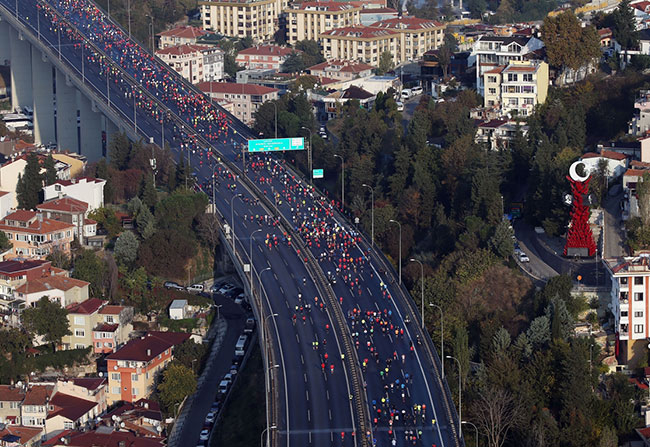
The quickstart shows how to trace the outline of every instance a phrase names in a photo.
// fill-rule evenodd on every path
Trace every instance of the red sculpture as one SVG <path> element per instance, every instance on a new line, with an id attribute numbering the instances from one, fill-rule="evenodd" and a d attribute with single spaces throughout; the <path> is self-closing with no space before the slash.
<path id="1" fill-rule="evenodd" d="M 566 243 L 564 249 L 564 255 L 568 256 L 568 249 L 587 249 L 589 256 L 594 256 L 596 252 L 596 245 L 593 239 L 593 234 L 588 221 L 590 214 L 589 206 L 584 204 L 584 197 L 588 194 L 589 184 L 591 176 L 579 180 L 568 176 L 566 178 L 571 184 L 573 199 L 573 208 L 571 212 L 571 224 L 569 228 Z"/>

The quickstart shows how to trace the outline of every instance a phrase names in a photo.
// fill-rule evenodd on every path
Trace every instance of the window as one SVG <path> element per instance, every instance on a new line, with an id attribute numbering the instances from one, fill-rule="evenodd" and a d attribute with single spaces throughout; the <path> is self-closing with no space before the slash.
<path id="1" fill-rule="evenodd" d="M 111 373 L 111 379 L 116 381 L 120 381 L 121 379 L 121 374 L 119 373 Z"/>
<path id="2" fill-rule="evenodd" d="M 118 387 L 112 387 L 111 389 L 111 393 L 114 394 L 120 394 L 120 388 Z"/>
<path id="3" fill-rule="evenodd" d="M 97 342 L 96 345 L 97 348 L 101 348 L 102 343 L 101 342 Z"/>
<path id="4" fill-rule="evenodd" d="M 641 318 L 643 317 L 643 311 L 635 311 L 634 313 L 634 317 Z"/>
<path id="5" fill-rule="evenodd" d="M 526 82 L 532 82 L 533 80 L 533 75 L 529 73 L 525 74 L 523 74 L 523 81 Z"/>
<path id="6" fill-rule="evenodd" d="M 85 330 L 81 329 L 75 329 L 75 337 L 85 337 Z"/>
<path id="7" fill-rule="evenodd" d="M 626 317 L 628 317 L 628 311 L 621 311 L 621 318 Z"/>
<path id="8" fill-rule="evenodd" d="M 634 285 L 643 285 L 644 281 L 643 282 L 644 278 L 642 277 L 637 277 L 639 276 L 635 277 L 634 278 Z"/>
<path id="9" fill-rule="evenodd" d="M 74 422 L 70 421 L 65 421 L 64 424 L 64 429 L 69 430 L 75 429 L 74 428 Z"/>
<path id="10" fill-rule="evenodd" d="M 138 388 L 132 388 L 132 395 L 134 396 L 138 395 Z"/>
<path id="11" fill-rule="evenodd" d="M 515 73 L 508 73 L 508 81 L 511 82 L 516 82 L 518 79 L 517 74 Z"/>
<path id="12" fill-rule="evenodd" d="M 494 95 L 496 94 L 496 88 L 490 88 L 488 89 L 489 93 L 489 94 Z"/>
<path id="13" fill-rule="evenodd" d="M 131 380 L 134 382 L 138 381 L 138 374 L 131 374 Z"/>
<path id="14" fill-rule="evenodd" d="M 624 291 L 621 291 L 619 294 L 619 299 L 622 301 L 627 302 L 628 298 L 628 292 Z"/>
<path id="15" fill-rule="evenodd" d="M 75 316 L 74 319 L 74 324 L 77 325 L 84 325 L 85 323 L 85 317 L 81 316 Z"/>
<path id="16" fill-rule="evenodd" d="M 641 324 L 637 325 L 634 325 L 634 333 L 638 334 L 643 333 L 643 325 Z"/>
<path id="17" fill-rule="evenodd" d="M 643 293 L 641 292 L 635 292 L 634 295 L 634 301 L 643 301 Z"/>
<path id="18" fill-rule="evenodd" d="M 488 76 L 488 83 L 496 83 L 497 81 L 497 80 L 496 76 Z"/>

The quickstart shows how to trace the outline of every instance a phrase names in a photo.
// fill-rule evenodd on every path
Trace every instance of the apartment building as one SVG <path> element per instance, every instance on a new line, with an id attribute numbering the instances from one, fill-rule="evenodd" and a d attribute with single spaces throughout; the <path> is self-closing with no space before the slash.
<path id="1" fill-rule="evenodd" d="M 546 62 L 535 60 L 528 60 L 524 61 L 512 61 L 506 66 L 501 66 L 485 71 L 483 76 L 484 92 L 484 107 L 499 107 L 503 115 L 520 116 L 527 116 L 532 114 L 536 105 L 544 103 L 547 97 L 549 81 L 549 68 Z"/>
<path id="2" fill-rule="evenodd" d="M 374 23 L 371 27 L 383 29 L 392 30 L 399 33 L 400 38 L 397 50 L 397 54 L 393 54 L 393 61 L 398 62 L 415 61 L 421 58 L 427 51 L 437 49 L 443 44 L 445 25 L 437 21 L 424 19 L 413 17 L 397 17 Z"/>
<path id="3" fill-rule="evenodd" d="M 95 419 L 100 413 L 98 403 L 93 400 L 89 400 L 60 392 L 56 392 L 51 398 L 48 403 L 48 413 L 46 418 L 45 429 L 46 434 L 83 427 L 87 423 Z"/>
<path id="4" fill-rule="evenodd" d="M 56 387 L 57 393 L 63 393 L 67 395 L 74 396 L 85 400 L 94 401 L 97 405 L 97 410 L 100 414 L 107 409 L 106 398 L 106 389 L 108 385 L 108 380 L 104 377 L 75 377 L 77 378 L 61 379 L 57 380 Z"/>
<path id="5" fill-rule="evenodd" d="M 22 403 L 21 408 L 21 420 L 23 425 L 33 427 L 40 427 L 45 428 L 48 411 L 48 403 L 55 391 L 55 386 L 47 384 L 30 384 L 25 393 L 25 398 Z"/>
<path id="6" fill-rule="evenodd" d="M 158 48 L 162 49 L 164 48 L 181 45 L 193 45 L 197 43 L 197 39 L 203 36 L 211 34 L 203 29 L 191 26 L 180 26 L 158 33 L 157 36 L 159 37 Z"/>
<path id="7" fill-rule="evenodd" d="M 54 183 L 43 188 L 45 201 L 64 196 L 70 197 L 81 201 L 87 203 L 89 212 L 104 206 L 104 195 L 103 190 L 107 180 L 89 177 L 82 177 L 68 180 L 59 180 Z"/>
<path id="8" fill-rule="evenodd" d="M 362 8 L 345 2 L 333 1 L 316 1 L 312 2 L 293 3 L 285 12 L 287 19 L 287 42 L 294 46 L 298 41 L 307 40 L 312 40 L 317 41 L 321 33 L 337 28 L 360 25 L 360 13 Z"/>
<path id="9" fill-rule="evenodd" d="M 0 307 L 17 310 L 25 306 L 25 302 L 16 303 L 17 297 L 14 291 L 29 280 L 33 280 L 45 276 L 50 276 L 52 273 L 51 261 L 41 260 L 14 259 L 0 262 Z"/>
<path id="10" fill-rule="evenodd" d="M 481 36 L 473 45 L 472 52 L 470 57 L 476 61 L 476 79 L 478 94 L 485 96 L 483 78 L 485 72 L 501 66 L 507 66 L 512 61 L 519 61 L 539 58 L 536 52 L 544 47 L 543 42 L 535 37 L 511 36 L 512 37 L 492 36 Z"/>
<path id="11" fill-rule="evenodd" d="M 248 69 L 269 69 L 278 72 L 288 57 L 294 52 L 300 52 L 293 49 L 271 44 L 266 45 L 262 44 L 241 50 L 237 55 L 235 60 L 237 64 Z"/>
<path id="12" fill-rule="evenodd" d="M 278 99 L 278 90 L 272 88 L 251 84 L 205 82 L 197 85 L 198 88 L 210 97 L 218 101 L 227 101 L 233 103 L 234 115 L 240 120 L 246 124 L 252 124 L 254 121 L 254 114 L 264 102 Z"/>
<path id="13" fill-rule="evenodd" d="M 163 370 L 173 358 L 173 348 L 189 338 L 191 334 L 170 332 L 152 332 L 140 338 L 133 339 L 117 351 L 107 357 L 109 387 L 107 401 L 109 406 L 118 401 L 134 402 L 149 395 L 153 388 L 156 375 Z"/>
<path id="14" fill-rule="evenodd" d="M 328 60 L 346 60 L 363 62 L 374 67 L 378 66 L 381 54 L 389 51 L 393 56 L 393 63 L 398 64 L 403 61 L 399 57 L 400 33 L 392 29 L 360 26 L 353 26 L 334 29 L 320 34 L 320 39 L 324 57 Z"/>
<path id="15" fill-rule="evenodd" d="M 91 298 L 80 303 L 76 303 L 66 306 L 68 313 L 67 317 L 71 334 L 63 337 L 61 342 L 63 350 L 85 348 L 93 345 L 93 330 L 101 319 L 99 311 L 107 302 L 96 298 Z"/>
<path id="16" fill-rule="evenodd" d="M 74 238 L 75 226 L 67 223 L 45 218 L 42 213 L 25 210 L 17 210 L 0 221 L 0 231 L 4 232 L 12 245 L 11 253 L 7 254 L 9 258 L 22 257 L 29 257 L 35 259 L 43 259 L 56 249 L 70 255 L 71 244 Z"/>
<path id="17" fill-rule="evenodd" d="M 93 330 L 93 351 L 97 354 L 114 352 L 127 341 L 133 329 L 132 323 L 134 314 L 133 307 L 127 306 L 107 305 L 100 309 L 99 314 L 100 318 Z"/>
<path id="18" fill-rule="evenodd" d="M 33 307 L 43 296 L 47 296 L 50 301 L 56 301 L 63 307 L 65 307 L 88 300 L 90 283 L 61 274 L 35 278 L 24 283 L 14 289 L 14 298 L 24 301 L 26 307 Z"/>
<path id="19" fill-rule="evenodd" d="M 186 44 L 175 46 L 170 46 L 156 51 L 156 55 L 163 61 L 183 77 L 193 84 L 195 84 L 206 81 L 215 81 L 222 80 L 224 76 L 224 53 L 220 48 L 203 45 Z"/>
<path id="20" fill-rule="evenodd" d="M 475 142 L 479 144 L 484 144 L 492 150 L 504 149 L 508 148 L 511 140 L 516 136 L 517 128 L 521 131 L 524 136 L 528 131 L 528 126 L 520 125 L 514 122 L 504 119 L 492 119 L 478 124 L 475 136 Z"/>
<path id="21" fill-rule="evenodd" d="M 614 329 L 616 337 L 615 353 L 619 363 L 634 367 L 641 361 L 646 361 L 648 350 L 648 337 L 650 337 L 650 301 L 649 297 L 650 279 L 650 268 L 648 255 L 634 257 L 625 257 L 604 259 L 604 263 L 610 276 L 612 286 L 611 291 L 611 310 L 615 319 Z"/>
<path id="22" fill-rule="evenodd" d="M 383 21 L 389 19 L 398 18 L 400 14 L 396 9 L 383 7 L 366 7 L 364 6 L 360 12 L 360 24 L 365 26 L 369 26 L 377 22 Z"/>
<path id="23" fill-rule="evenodd" d="M 41 204 L 37 205 L 37 209 L 44 214 L 46 218 L 60 221 L 75 225 L 75 236 L 81 244 L 83 243 L 86 237 L 96 235 L 96 222 L 91 220 L 92 223 L 86 226 L 86 220 L 88 212 L 88 204 L 79 200 L 65 196 L 48 200 Z M 85 234 L 85 229 L 90 234 Z"/>
<path id="24" fill-rule="evenodd" d="M 0 385 L 0 424 L 14 424 L 21 425 L 21 420 L 20 413 L 21 405 L 25 397 L 25 392 L 23 388 L 15 385 Z"/>
<path id="25" fill-rule="evenodd" d="M 307 69 L 311 75 L 321 78 L 322 77 L 345 81 L 352 80 L 352 79 L 368 77 L 372 75 L 373 67 L 364 63 L 342 60 L 331 60 L 312 66 Z"/>
<path id="26" fill-rule="evenodd" d="M 225 36 L 237 38 L 251 37 L 256 42 L 267 42 L 272 41 L 278 28 L 278 18 L 288 4 L 288 0 L 227 0 L 225 1 L 199 1 L 199 6 L 204 29 L 214 31 Z"/>

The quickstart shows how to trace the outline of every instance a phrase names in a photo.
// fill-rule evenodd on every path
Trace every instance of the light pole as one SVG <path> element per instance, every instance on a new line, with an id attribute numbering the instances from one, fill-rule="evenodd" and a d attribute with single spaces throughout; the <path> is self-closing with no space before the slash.
<path id="1" fill-rule="evenodd" d="M 462 404 L 461 371 L 461 365 L 459 360 L 453 356 L 447 355 L 446 358 L 455 360 L 458 364 L 458 400 L 459 402 L 458 407 L 459 417 L 459 421 L 462 421 Z M 463 438 L 462 431 L 462 427 L 459 423 L 459 430 L 461 439 Z"/>
<path id="2" fill-rule="evenodd" d="M 265 433 L 270 430 L 273 430 L 277 428 L 277 426 L 273 425 L 274 426 L 267 427 L 262 431 L 260 439 L 260 446 L 263 447 L 263 441 L 264 433 Z M 267 441 L 267 447 L 268 445 L 268 439 Z"/>
<path id="3" fill-rule="evenodd" d="M 260 272 L 258 276 L 259 280 L 259 284 L 260 290 L 259 294 L 260 296 L 260 302 L 261 304 L 262 286 L 262 278 L 261 278 L 263 273 L 271 270 L 271 267 L 267 267 Z"/>
<path id="4" fill-rule="evenodd" d="M 334 157 L 337 157 L 341 159 L 341 163 L 342 163 L 341 167 L 342 171 L 342 176 L 341 174 L 342 179 L 341 184 L 342 182 L 342 201 L 341 199 L 342 206 L 342 210 L 344 213 L 345 205 L 345 193 L 344 168 L 344 160 L 342 156 L 334 153 Z"/>
<path id="5" fill-rule="evenodd" d="M 371 198 L 371 246 L 375 247 L 374 246 L 374 189 L 369 185 L 364 183 L 362 186 L 367 188 L 370 190 Z"/>
<path id="6" fill-rule="evenodd" d="M 425 312 L 424 303 L 424 282 L 423 265 L 422 261 L 412 258 L 411 257 L 410 262 L 416 262 L 420 265 L 421 269 L 421 325 L 423 330 L 425 329 L 424 312 Z"/>
<path id="7" fill-rule="evenodd" d="M 277 105 L 274 100 L 274 102 L 271 102 L 271 103 L 274 107 L 275 126 L 275 137 L 277 140 L 278 136 L 277 126 L 278 118 L 278 112 Z"/>
<path id="8" fill-rule="evenodd" d="M 149 26 L 150 38 L 151 51 L 153 55 L 154 51 L 154 17 L 151 15 L 148 14 L 145 16 L 151 19 Z"/>
<path id="9" fill-rule="evenodd" d="M 474 427 L 474 428 L 476 432 L 476 439 L 475 437 L 476 443 L 476 447 L 478 447 L 478 442 L 479 434 L 478 429 L 474 423 L 467 421 L 461 421 L 461 424 L 468 424 Z"/>
<path id="10" fill-rule="evenodd" d="M 252 251 L 252 247 L 254 236 L 257 232 L 261 232 L 263 230 L 261 229 L 257 229 L 251 233 L 249 243 L 249 250 L 250 272 L 250 289 L 251 297 L 253 294 L 253 264 Z"/>
<path id="11" fill-rule="evenodd" d="M 397 221 L 391 218 L 388 222 L 397 224 L 399 228 L 399 263 L 398 261 L 399 269 L 399 284 L 401 285 L 402 281 L 402 277 L 401 273 L 402 267 L 402 233 L 401 224 Z"/>
<path id="12" fill-rule="evenodd" d="M 444 325 L 443 312 L 442 307 L 438 305 L 433 303 L 429 303 L 429 306 L 438 308 L 440 312 L 441 335 L 441 347 L 442 369 L 442 377 L 444 380 L 445 376 L 444 353 Z"/>
<path id="13" fill-rule="evenodd" d="M 235 251 L 235 241 L 234 220 L 234 199 L 242 197 L 242 194 L 235 194 L 231 199 L 231 227 L 232 239 L 232 243 L 233 255 Z"/>
<path id="14" fill-rule="evenodd" d="M 309 132 L 309 144 L 308 159 L 308 163 L 309 175 L 312 182 L 313 184 L 313 172 L 312 159 L 313 155 L 312 140 L 312 130 L 304 126 L 300 128 L 306 130 Z"/>
<path id="15" fill-rule="evenodd" d="M 131 15 L 130 0 L 127 0 L 128 19 L 128 33 L 129 39 L 131 36 Z"/>
<path id="16" fill-rule="evenodd" d="M 109 20 L 110 18 L 110 0 L 108 0 L 107 3 L 107 13 Z"/>

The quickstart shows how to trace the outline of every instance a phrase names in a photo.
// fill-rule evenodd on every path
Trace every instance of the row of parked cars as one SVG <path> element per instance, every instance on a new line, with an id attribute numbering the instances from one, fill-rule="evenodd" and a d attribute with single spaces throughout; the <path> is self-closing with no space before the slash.
<path id="1" fill-rule="evenodd" d="M 166 281 L 163 286 L 168 290 L 174 290 L 185 291 L 196 294 L 204 291 L 204 285 L 200 283 L 193 284 L 189 286 L 184 287 L 177 283 L 172 281 Z"/>

